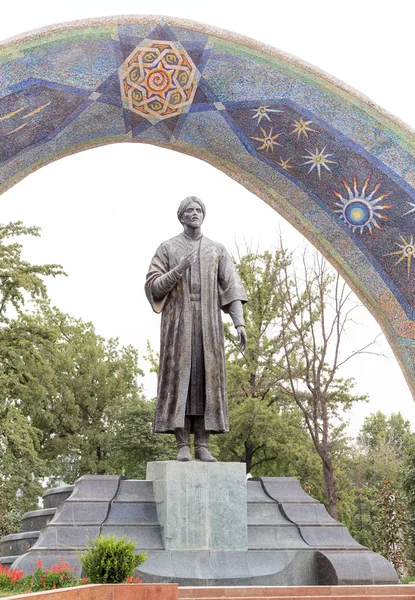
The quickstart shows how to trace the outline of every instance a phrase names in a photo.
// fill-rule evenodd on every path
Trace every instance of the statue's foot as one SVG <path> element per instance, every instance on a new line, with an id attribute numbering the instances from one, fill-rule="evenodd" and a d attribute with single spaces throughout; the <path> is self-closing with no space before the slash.
<path id="1" fill-rule="evenodd" d="M 202 446 L 195 449 L 195 458 L 202 461 L 207 462 L 217 462 L 216 458 L 212 456 L 207 448 L 203 446 Z"/>
<path id="2" fill-rule="evenodd" d="M 179 461 L 191 461 L 192 459 L 189 446 L 182 446 L 179 450 L 177 457 L 178 462 Z"/>

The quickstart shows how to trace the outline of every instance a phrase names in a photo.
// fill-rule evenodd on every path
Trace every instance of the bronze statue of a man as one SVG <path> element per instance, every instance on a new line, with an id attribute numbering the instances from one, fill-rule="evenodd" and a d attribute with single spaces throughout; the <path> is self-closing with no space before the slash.
<path id="1" fill-rule="evenodd" d="M 194 433 L 195 458 L 204 461 L 215 461 L 208 449 L 209 433 L 229 432 L 226 381 L 224 339 L 221 312 L 229 313 L 237 330 L 241 349 L 245 350 L 246 342 L 242 305 L 247 299 L 243 286 L 232 260 L 224 246 L 203 236 L 200 229 L 206 212 L 204 203 L 195 196 L 190 196 L 181 202 L 177 214 L 184 232 L 162 243 L 157 250 L 151 262 L 145 285 L 147 297 L 154 311 L 162 314 L 160 359 L 154 432 L 175 434 L 178 447 L 178 460 L 186 461 L 191 460 L 190 447 L 190 433 Z"/>

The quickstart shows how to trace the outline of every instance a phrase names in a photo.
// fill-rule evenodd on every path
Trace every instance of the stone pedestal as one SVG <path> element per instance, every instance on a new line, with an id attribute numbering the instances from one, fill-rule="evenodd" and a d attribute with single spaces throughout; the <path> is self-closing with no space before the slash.
<path id="1" fill-rule="evenodd" d="M 386 559 L 362 546 L 353 539 L 345 526 L 330 517 L 322 504 L 306 494 L 295 478 L 264 478 L 246 482 L 244 464 L 235 463 L 171 462 L 148 463 L 147 481 L 127 480 L 112 476 L 82 476 L 71 490 L 65 488 L 46 494 L 48 504 L 44 510 L 26 514 L 22 524 L 28 529 L 37 526 L 44 528 L 40 531 L 27 531 L 2 538 L 0 565 L 12 565 L 28 574 L 35 569 L 40 558 L 46 568 L 60 562 L 62 556 L 80 574 L 79 552 L 85 550 L 88 538 L 95 538 L 99 533 L 126 537 L 135 543 L 137 552 L 148 551 L 148 558 L 139 568 L 144 583 L 178 583 L 182 586 L 283 586 L 396 584 L 397 576 L 392 566 Z M 50 522 L 50 511 L 57 510 Z"/>
<path id="2" fill-rule="evenodd" d="M 167 461 L 165 462 L 150 462 L 147 466 L 147 480 L 153 481 L 153 487 L 159 521 L 166 550 L 248 550 L 247 503 L 245 468 L 244 463 L 209 463 L 198 461 L 187 462 Z"/>

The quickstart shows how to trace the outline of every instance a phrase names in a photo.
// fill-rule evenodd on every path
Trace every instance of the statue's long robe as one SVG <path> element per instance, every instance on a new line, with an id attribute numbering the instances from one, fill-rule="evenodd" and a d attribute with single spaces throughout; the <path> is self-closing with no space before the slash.
<path id="1" fill-rule="evenodd" d="M 191 368 L 191 341 L 192 331 L 190 297 L 188 279 L 190 270 L 184 271 L 183 275 L 168 294 L 160 300 L 153 298 L 152 287 L 155 279 L 175 268 L 184 254 L 190 250 L 183 233 L 159 245 L 151 262 L 145 286 L 148 299 L 154 311 L 162 314 L 161 331 L 160 358 L 158 380 L 157 405 L 154 430 L 161 433 L 172 433 L 175 429 L 184 427 L 185 415 Z M 224 339 L 221 315 L 221 309 L 227 312 L 228 305 L 235 300 L 247 301 L 246 294 L 233 262 L 223 245 L 212 241 L 203 236 L 200 245 L 200 267 L 202 330 L 205 368 L 205 405 L 204 418 L 206 430 L 218 433 L 229 431 L 228 417 Z"/>

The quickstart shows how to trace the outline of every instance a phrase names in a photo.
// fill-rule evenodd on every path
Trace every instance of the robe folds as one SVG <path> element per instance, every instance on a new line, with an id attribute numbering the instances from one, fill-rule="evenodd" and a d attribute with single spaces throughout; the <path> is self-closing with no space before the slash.
<path id="1" fill-rule="evenodd" d="M 145 285 L 146 295 L 154 311 L 162 314 L 161 324 L 160 357 L 158 379 L 157 404 L 154 431 L 161 433 L 173 433 L 175 429 L 184 427 L 186 408 L 191 370 L 192 342 L 191 301 L 189 289 L 189 270 L 184 271 L 181 277 L 170 292 L 160 300 L 154 298 L 152 288 L 154 281 L 177 266 L 182 256 L 189 251 L 189 245 L 183 233 L 162 243 L 157 250 L 151 262 Z M 236 300 L 247 302 L 246 294 L 232 259 L 222 244 L 210 240 L 202 235 L 199 260 L 201 291 L 200 297 L 202 320 L 203 352 L 205 367 L 205 408 L 204 415 L 205 429 L 214 433 L 229 432 L 226 380 L 224 337 L 221 315 L 221 310 L 228 312 L 227 308 L 230 303 Z"/>

